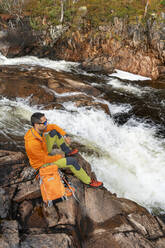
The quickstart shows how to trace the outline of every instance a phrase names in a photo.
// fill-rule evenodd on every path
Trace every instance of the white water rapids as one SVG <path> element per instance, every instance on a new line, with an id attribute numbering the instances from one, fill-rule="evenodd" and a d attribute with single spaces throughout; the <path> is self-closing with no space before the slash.
<path id="1" fill-rule="evenodd" d="M 165 211 L 165 146 L 164 139 L 159 139 L 154 136 L 155 132 L 155 127 L 144 124 L 132 118 L 124 125 L 118 125 L 113 121 L 113 117 L 116 113 L 127 112 L 132 107 L 128 104 L 109 104 L 112 118 L 100 110 L 88 110 L 83 107 L 77 109 L 72 102 L 63 104 L 67 110 L 75 110 L 77 111 L 49 110 L 43 110 L 50 123 L 55 123 L 74 136 L 74 140 L 79 140 L 81 143 L 93 148 L 102 155 L 98 156 L 82 154 L 89 161 L 99 180 L 103 181 L 106 188 L 113 192 L 117 193 L 118 197 L 124 197 L 135 201 L 150 210 L 156 208 L 163 212 Z M 2 131 L 7 125 L 9 132 L 19 136 L 23 136 L 30 126 L 22 124 L 22 120 L 29 120 L 32 113 L 39 110 L 39 106 L 30 106 L 27 99 L 17 99 L 14 101 L 4 98 L 0 98 L 0 127 Z M 69 71 L 72 67 L 77 66 L 77 63 L 53 61 L 46 59 L 39 59 L 35 57 L 28 57 L 9 59 L 0 55 L 0 65 L 15 65 L 26 64 L 30 66 L 37 65 L 51 68 L 57 70 Z M 109 82 L 114 88 L 140 95 L 145 90 L 151 90 L 148 88 L 143 89 L 135 85 L 131 87 L 120 82 L 115 78 L 110 78 Z M 132 74 L 124 74 L 130 80 L 143 80 L 145 79 Z M 114 74 L 122 78 L 123 72 L 118 71 Z"/>

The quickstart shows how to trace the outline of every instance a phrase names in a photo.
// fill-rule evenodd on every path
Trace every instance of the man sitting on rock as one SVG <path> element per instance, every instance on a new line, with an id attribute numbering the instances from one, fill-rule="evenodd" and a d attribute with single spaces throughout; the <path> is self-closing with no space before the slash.
<path id="1" fill-rule="evenodd" d="M 26 133 L 24 137 L 25 141 L 25 147 L 31 166 L 36 170 L 51 165 L 56 164 L 60 168 L 69 168 L 75 176 L 81 180 L 85 184 L 91 187 L 98 188 L 102 187 L 104 183 L 93 180 L 89 177 L 82 167 L 81 168 L 77 161 L 73 156 L 78 153 L 78 149 L 71 150 L 69 146 L 71 142 L 69 137 L 63 129 L 58 126 L 54 124 L 48 124 L 47 120 L 44 114 L 39 112 L 35 112 L 31 117 L 31 123 L 33 127 Z M 58 148 L 62 148 L 63 154 L 50 155 L 54 144 L 57 144 Z"/>

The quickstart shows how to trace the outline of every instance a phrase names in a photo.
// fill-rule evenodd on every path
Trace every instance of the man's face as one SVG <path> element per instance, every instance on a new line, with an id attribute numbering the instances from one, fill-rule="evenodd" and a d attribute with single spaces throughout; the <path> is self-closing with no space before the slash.
<path id="1" fill-rule="evenodd" d="M 39 123 L 37 124 L 35 124 L 37 128 L 40 132 L 44 131 L 47 127 L 47 120 L 45 116 L 42 116 L 40 119 Z"/>

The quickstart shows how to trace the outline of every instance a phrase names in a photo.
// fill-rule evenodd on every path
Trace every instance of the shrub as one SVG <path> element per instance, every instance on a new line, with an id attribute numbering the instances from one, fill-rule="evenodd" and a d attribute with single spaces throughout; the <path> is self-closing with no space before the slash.
<path id="1" fill-rule="evenodd" d="M 165 0 L 163 0 L 159 3 L 164 6 L 165 6 Z"/>
<path id="2" fill-rule="evenodd" d="M 24 4 L 24 0 L 1 0 L 0 3 L 0 8 L 2 12 L 5 12 L 18 17 L 22 15 L 23 11 Z"/>

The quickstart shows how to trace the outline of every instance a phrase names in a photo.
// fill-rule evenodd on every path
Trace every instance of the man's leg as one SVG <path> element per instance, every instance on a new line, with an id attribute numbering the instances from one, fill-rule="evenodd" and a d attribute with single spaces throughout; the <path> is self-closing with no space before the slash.
<path id="1" fill-rule="evenodd" d="M 68 158 L 63 158 L 56 161 L 53 163 L 55 164 L 59 167 L 57 168 L 69 168 L 75 176 L 79 179 L 84 183 L 86 184 L 90 184 L 91 180 L 91 179 L 87 174 L 84 169 L 80 167 L 76 159 L 72 157 L 66 157 Z"/>
<path id="2" fill-rule="evenodd" d="M 91 179 L 84 170 L 84 169 L 80 167 L 76 159 L 72 157 L 67 157 L 58 160 L 54 162 L 59 168 L 69 168 L 76 177 L 80 179 L 83 183 L 90 185 L 92 187 L 98 188 L 102 187 L 103 183 L 92 180 Z M 52 150 L 54 144 L 57 144 L 58 147 L 62 149 L 62 150 L 66 155 L 70 153 L 71 151 L 69 147 L 65 142 L 64 138 L 55 130 L 53 130 L 48 133 L 50 134 L 45 135 L 48 153 L 50 153 Z"/>
<path id="3" fill-rule="evenodd" d="M 54 144 L 55 144 L 59 147 L 57 148 L 61 148 L 61 149 L 65 154 L 69 154 L 67 153 L 71 152 L 71 150 L 67 144 L 66 144 L 64 139 L 62 135 L 54 129 L 54 130 L 51 131 L 46 135 L 45 136 L 47 147 L 48 152 L 49 154 L 52 150 Z"/>

